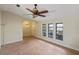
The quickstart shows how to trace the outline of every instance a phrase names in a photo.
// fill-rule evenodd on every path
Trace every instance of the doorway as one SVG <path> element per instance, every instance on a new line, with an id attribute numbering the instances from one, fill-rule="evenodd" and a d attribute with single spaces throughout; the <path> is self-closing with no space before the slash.
<path id="1" fill-rule="evenodd" d="M 22 25 L 23 29 L 23 38 L 26 37 L 30 37 L 34 36 L 34 35 L 36 31 L 35 28 L 36 30 L 36 21 L 23 21 Z"/>

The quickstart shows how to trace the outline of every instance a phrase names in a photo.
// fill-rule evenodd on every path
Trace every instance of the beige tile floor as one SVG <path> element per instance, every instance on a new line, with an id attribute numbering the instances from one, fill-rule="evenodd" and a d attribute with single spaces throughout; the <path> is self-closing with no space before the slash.
<path id="1" fill-rule="evenodd" d="M 47 42 L 43 41 L 33 37 L 29 37 L 27 38 L 23 38 L 25 39 L 21 42 L 14 43 L 2 46 L 1 50 L 0 51 L 0 55 L 75 55 L 73 54 L 78 55 L 79 53 L 79 52 L 68 49 L 58 46 L 54 44 L 51 44 Z"/>

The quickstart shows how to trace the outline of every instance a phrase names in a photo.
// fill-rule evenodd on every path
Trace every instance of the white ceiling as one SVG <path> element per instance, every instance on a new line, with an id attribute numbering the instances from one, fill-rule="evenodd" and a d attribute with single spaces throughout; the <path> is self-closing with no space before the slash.
<path id="1" fill-rule="evenodd" d="M 48 16 L 44 18 L 42 17 L 38 17 L 35 19 L 46 19 L 57 18 L 61 17 L 74 16 L 79 16 L 79 4 L 72 4 L 74 5 L 68 4 L 38 4 L 38 9 L 41 10 L 42 10 L 46 9 L 50 12 L 44 15 Z M 33 7 L 33 4 L 19 4 L 22 6 L 20 8 L 16 7 L 16 4 L 0 4 L 0 9 L 5 11 L 9 11 L 16 14 L 26 18 L 29 19 L 33 19 L 31 15 L 26 15 L 28 14 L 32 14 L 27 10 L 25 8 L 33 9 L 34 5 Z"/>

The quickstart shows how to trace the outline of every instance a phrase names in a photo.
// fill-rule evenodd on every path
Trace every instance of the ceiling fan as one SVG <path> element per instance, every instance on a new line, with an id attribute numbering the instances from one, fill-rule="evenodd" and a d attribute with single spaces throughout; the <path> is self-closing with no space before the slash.
<path id="1" fill-rule="evenodd" d="M 42 14 L 47 13 L 49 12 L 50 14 L 50 11 L 46 10 L 39 11 L 37 7 L 37 4 L 34 4 L 34 6 L 33 10 L 32 10 L 28 8 L 24 8 L 27 10 L 31 12 L 33 14 L 26 14 L 29 15 L 33 15 L 33 19 L 34 18 L 38 16 L 45 17 L 47 16 Z M 18 4 L 15 5 L 18 7 L 20 7 L 20 5 Z M 53 12 L 57 11 L 55 10 L 51 11 Z"/>
<path id="2" fill-rule="evenodd" d="M 25 8 L 32 13 L 33 17 L 34 18 L 38 16 L 45 17 L 47 16 L 41 14 L 48 13 L 48 10 L 39 11 L 37 8 L 37 4 L 34 4 L 34 6 L 33 10 L 32 10 L 28 8 Z"/>

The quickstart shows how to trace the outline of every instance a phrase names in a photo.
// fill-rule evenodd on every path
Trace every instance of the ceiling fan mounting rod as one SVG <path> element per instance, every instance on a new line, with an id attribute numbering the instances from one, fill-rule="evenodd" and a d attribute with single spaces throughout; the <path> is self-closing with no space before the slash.
<path id="1" fill-rule="evenodd" d="M 37 4 L 34 4 L 35 8 L 36 10 L 37 8 L 36 9 Z"/>
<path id="2" fill-rule="evenodd" d="M 34 6 L 37 6 L 37 4 L 34 4 Z"/>

